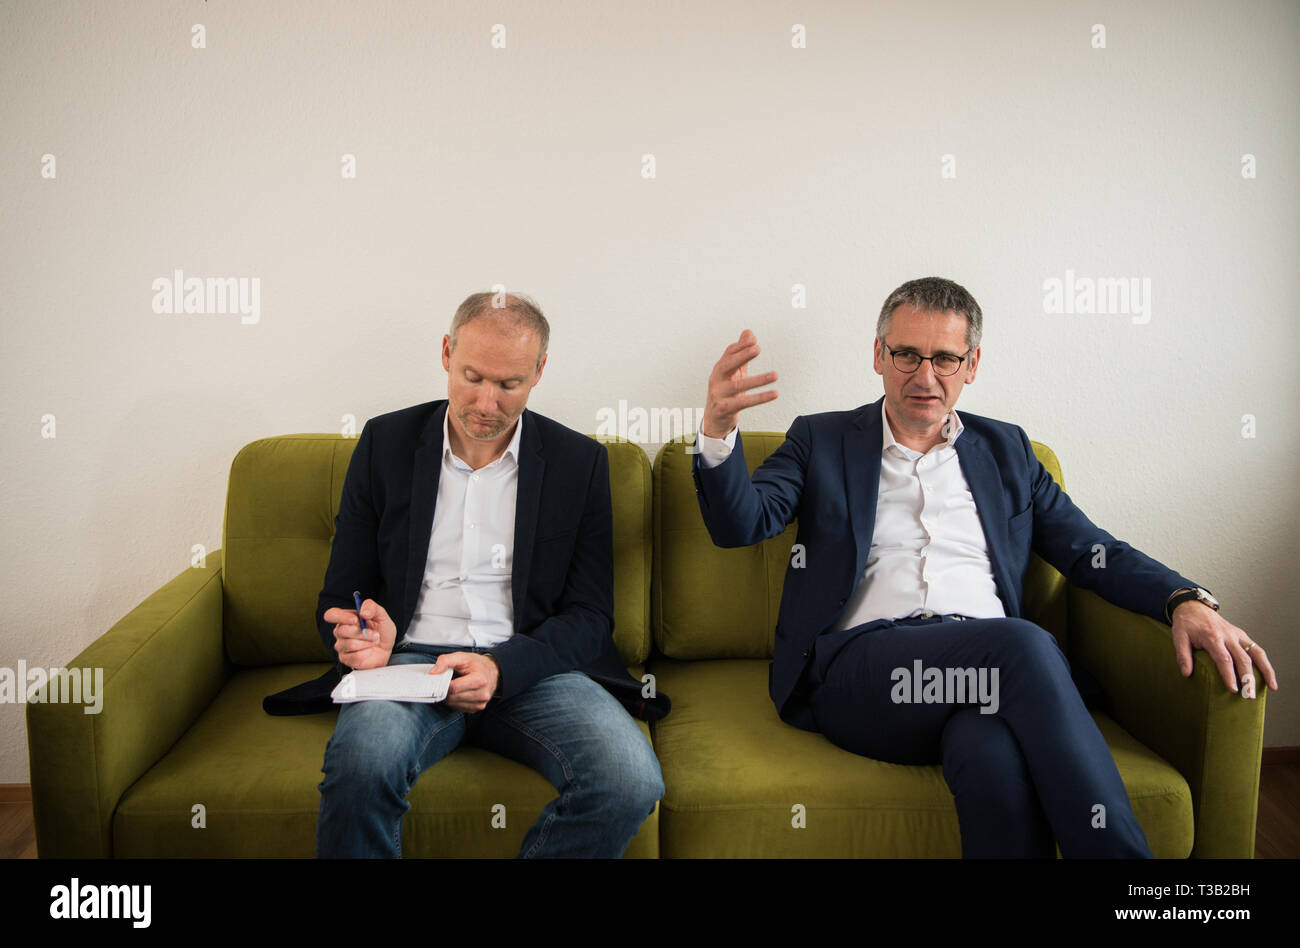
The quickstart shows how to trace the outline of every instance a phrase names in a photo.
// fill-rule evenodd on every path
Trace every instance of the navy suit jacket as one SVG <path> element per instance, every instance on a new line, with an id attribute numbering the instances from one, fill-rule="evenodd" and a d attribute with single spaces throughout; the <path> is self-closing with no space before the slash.
<path id="1" fill-rule="evenodd" d="M 520 444 L 512 572 L 513 636 L 489 650 L 500 668 L 500 699 L 513 697 L 547 676 L 581 670 L 619 699 L 632 714 L 652 721 L 669 710 L 667 695 L 642 698 L 642 683 L 629 675 L 613 641 L 613 572 L 612 517 L 608 454 L 603 445 L 544 416 L 525 410 Z M 330 557 L 315 615 L 323 644 L 334 652 L 333 624 L 322 619 L 331 606 L 354 610 L 353 589 L 383 606 L 396 624 L 398 643 L 411 624 L 425 573 L 443 455 L 442 427 L 448 401 L 441 399 L 381 415 L 368 421 L 359 437 L 344 482 Z M 329 707 L 328 694 L 346 668 L 338 663 L 325 677 L 267 699 L 270 713 L 299 713 Z"/>
<path id="2" fill-rule="evenodd" d="M 797 541 L 806 551 L 807 566 L 787 569 L 776 631 L 769 692 L 782 718 L 795 726 L 816 730 L 802 697 L 803 675 L 818 636 L 834 625 L 862 577 L 873 536 L 882 452 L 881 399 L 855 409 L 796 417 L 785 441 L 749 478 L 738 431 L 735 449 L 721 465 L 705 470 L 698 455 L 693 462 L 697 495 L 703 519 L 715 544 L 722 547 L 746 546 L 774 536 L 798 517 Z M 1093 524 L 1059 487 L 1035 456 L 1026 433 L 1017 426 L 961 411 L 964 430 L 954 443 L 962 470 L 973 496 L 986 540 L 998 594 L 1009 617 L 1022 617 L 1023 584 L 1031 551 L 1039 554 L 1075 585 L 1093 590 L 1114 604 L 1165 622 L 1166 599 L 1178 588 L 1198 586 Z M 1096 543 L 1105 547 L 1105 568 L 1093 568 Z"/>

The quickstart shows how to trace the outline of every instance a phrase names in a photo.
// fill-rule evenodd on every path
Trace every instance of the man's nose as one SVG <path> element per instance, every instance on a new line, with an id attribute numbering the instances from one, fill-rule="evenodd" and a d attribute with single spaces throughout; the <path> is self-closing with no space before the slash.
<path id="1" fill-rule="evenodd" d="M 934 373 L 932 360 L 927 359 L 922 361 L 914 374 L 914 378 L 917 384 L 923 387 L 928 391 L 933 390 L 937 385 L 937 380 L 938 376 Z"/>

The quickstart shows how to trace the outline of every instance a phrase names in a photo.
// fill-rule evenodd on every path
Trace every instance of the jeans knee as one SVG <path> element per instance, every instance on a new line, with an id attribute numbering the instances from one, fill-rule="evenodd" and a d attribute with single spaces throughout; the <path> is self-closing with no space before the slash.
<path id="1" fill-rule="evenodd" d="M 596 781 L 608 804 L 624 813 L 630 818 L 644 820 L 654 809 L 658 801 L 664 796 L 665 788 L 658 760 L 647 745 L 644 755 L 639 753 L 624 767 L 619 768 L 615 778 Z"/>
<path id="2" fill-rule="evenodd" d="M 326 753 L 322 767 L 324 778 L 319 787 L 322 793 L 333 792 L 345 794 L 366 793 L 388 789 L 404 797 L 411 778 L 405 766 L 391 750 L 380 743 L 363 741 L 356 744 L 336 744 L 332 741 Z"/>
<path id="3" fill-rule="evenodd" d="M 660 770 L 657 763 L 653 770 L 640 784 L 640 792 L 637 796 L 640 810 L 648 814 L 652 812 L 657 804 L 663 797 L 666 791 Z"/>
<path id="4" fill-rule="evenodd" d="M 635 821 L 643 821 L 653 813 L 658 802 L 663 797 L 665 790 L 662 780 L 656 777 L 625 786 L 620 802 L 621 808 L 629 819 Z"/>

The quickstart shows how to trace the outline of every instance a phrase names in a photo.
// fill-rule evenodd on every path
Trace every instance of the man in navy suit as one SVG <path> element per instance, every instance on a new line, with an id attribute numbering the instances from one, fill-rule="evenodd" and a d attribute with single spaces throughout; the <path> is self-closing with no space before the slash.
<path id="1" fill-rule="evenodd" d="M 1097 527 L 1080 511 L 1035 458 L 1025 432 L 1014 425 L 953 410 L 963 386 L 974 381 L 980 357 L 982 311 L 967 290 L 949 280 L 928 278 L 907 282 L 888 297 L 878 318 L 873 364 L 886 390 L 882 400 L 851 410 L 796 417 L 783 444 L 749 478 L 737 425 L 740 410 L 776 398 L 776 391 L 750 392 L 777 380 L 775 372 L 749 377 L 745 367 L 760 351 L 750 330 L 728 347 L 712 371 L 695 464 L 698 502 L 714 543 L 726 547 L 748 545 L 776 535 L 797 517 L 800 554 L 787 571 L 777 626 L 770 692 L 783 721 L 825 734 L 836 745 L 875 759 L 906 764 L 940 763 L 956 800 L 964 857 L 1052 857 L 1057 842 L 1065 856 L 1151 856 L 1108 747 L 1087 711 L 1053 635 L 1022 617 L 1023 580 L 1032 549 L 1076 584 L 1128 609 L 1171 623 L 1175 654 L 1184 676 L 1192 673 L 1192 647 L 1209 650 L 1230 690 L 1254 697 L 1252 659 L 1275 691 L 1277 681 L 1262 648 L 1218 614 L 1218 603 L 1206 590 Z"/>
<path id="2" fill-rule="evenodd" d="M 664 792 L 658 760 L 628 710 L 649 719 L 667 711 L 666 697 L 642 699 L 640 683 L 627 674 L 613 641 L 612 513 L 607 450 L 589 438 L 524 408 L 543 372 L 549 329 L 542 312 L 526 297 L 479 293 L 462 303 L 442 344 L 442 363 L 448 374 L 448 398 L 372 418 L 361 433 L 345 479 L 331 553 L 317 612 L 322 638 L 348 669 L 367 669 L 406 663 L 435 663 L 430 675 L 454 670 L 445 702 L 421 703 L 375 700 L 344 704 L 324 757 L 317 839 L 318 856 L 399 856 L 407 792 L 419 775 L 464 741 L 495 751 L 540 771 L 559 791 L 524 838 L 520 856 L 620 856 Z M 364 590 L 361 629 L 351 593 Z"/>

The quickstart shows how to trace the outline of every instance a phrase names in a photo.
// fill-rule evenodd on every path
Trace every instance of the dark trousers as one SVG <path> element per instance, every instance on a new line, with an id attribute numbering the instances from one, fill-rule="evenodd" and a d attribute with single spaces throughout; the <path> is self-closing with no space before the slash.
<path id="1" fill-rule="evenodd" d="M 904 764 L 942 764 L 944 777 L 956 800 L 964 857 L 1054 857 L 1056 843 L 1065 857 L 1152 857 L 1143 832 L 1135 817 L 1113 758 L 1073 682 L 1067 660 L 1051 633 L 1024 619 L 958 619 L 937 616 L 929 619 L 881 620 L 819 637 L 810 665 L 808 703 L 820 731 L 839 747 L 882 761 Z M 974 686 L 980 668 L 984 670 L 984 693 Z"/>

